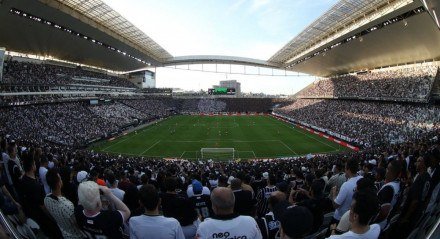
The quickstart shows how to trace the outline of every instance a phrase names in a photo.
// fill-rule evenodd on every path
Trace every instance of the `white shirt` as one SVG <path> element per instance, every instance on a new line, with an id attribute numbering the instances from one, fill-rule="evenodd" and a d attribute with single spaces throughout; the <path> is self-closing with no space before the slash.
<path id="1" fill-rule="evenodd" d="M 351 205 L 352 199 L 356 186 L 357 181 L 363 177 L 361 176 L 351 177 L 347 182 L 343 183 L 337 196 L 334 201 L 337 204 L 341 206 L 335 210 L 334 217 L 335 219 L 340 220 L 343 214 L 348 211 Z"/>
<path id="2" fill-rule="evenodd" d="M 124 191 L 118 188 L 110 188 L 110 190 L 114 196 L 115 196 L 122 201 L 123 201 L 125 193 Z"/>
<path id="3" fill-rule="evenodd" d="M 57 200 L 49 196 L 46 196 L 44 200 L 44 204 L 47 209 L 51 215 L 55 220 L 61 231 L 64 238 L 69 239 L 80 239 L 84 238 L 84 237 L 80 229 L 76 225 L 74 214 L 74 204 L 64 197 L 55 197 L 59 199 Z"/>
<path id="4" fill-rule="evenodd" d="M 43 185 L 45 193 L 45 194 L 49 194 L 50 193 L 50 189 L 47 183 L 46 176 L 46 175 L 48 171 L 49 170 L 42 166 L 39 169 L 39 174 L 40 180 Z"/>
<path id="5" fill-rule="evenodd" d="M 351 231 L 345 233 L 340 235 L 333 235 L 328 238 L 329 239 L 376 239 L 379 237 L 380 231 L 380 226 L 377 224 L 372 224 L 374 225 L 370 225 L 370 229 L 366 232 L 362 234 L 358 234 Z"/>
<path id="6" fill-rule="evenodd" d="M 197 231 L 196 239 L 204 239 L 227 238 L 236 238 L 259 239 L 263 239 L 259 228 L 256 222 L 252 217 L 248 216 L 239 216 L 229 220 L 221 220 L 210 218 L 205 219 L 205 221 L 201 223 Z"/>
<path id="7" fill-rule="evenodd" d="M 179 223 L 176 219 L 172 218 L 168 218 L 163 216 L 152 216 L 142 215 L 133 217 L 129 221 L 130 239 L 185 239 L 182 229 Z"/>
<path id="8" fill-rule="evenodd" d="M 188 198 L 189 198 L 195 195 L 193 191 L 193 189 L 192 185 L 189 185 L 187 189 L 187 194 Z M 208 188 L 204 186 L 203 185 L 202 194 L 209 195 L 210 195 L 211 192 L 210 192 L 209 188 Z"/>

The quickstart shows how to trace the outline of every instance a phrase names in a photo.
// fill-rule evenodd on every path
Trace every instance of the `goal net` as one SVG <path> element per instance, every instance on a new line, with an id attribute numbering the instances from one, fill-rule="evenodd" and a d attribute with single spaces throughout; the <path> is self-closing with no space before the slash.
<path id="1" fill-rule="evenodd" d="M 234 148 L 201 148 L 200 153 L 201 159 L 205 159 L 206 160 L 210 159 L 220 161 L 225 161 L 234 160 L 235 158 L 235 154 L 236 152 Z"/>

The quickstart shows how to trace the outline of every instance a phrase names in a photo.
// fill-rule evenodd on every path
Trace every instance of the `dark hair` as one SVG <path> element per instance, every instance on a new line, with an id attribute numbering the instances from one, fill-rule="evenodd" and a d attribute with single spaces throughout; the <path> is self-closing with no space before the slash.
<path id="1" fill-rule="evenodd" d="M 148 184 L 149 183 L 149 179 L 150 179 L 146 173 L 142 175 L 141 178 L 141 183 L 144 184 Z"/>
<path id="2" fill-rule="evenodd" d="M 53 169 L 49 169 L 46 174 L 46 180 L 48 185 L 52 191 L 54 190 L 61 179 L 59 176 L 58 171 L 56 169 L 52 168 Z"/>
<path id="3" fill-rule="evenodd" d="M 377 215 L 379 208 L 379 202 L 376 194 L 372 192 L 367 190 L 368 191 L 359 191 L 355 193 L 353 197 L 354 203 L 352 207 L 353 213 L 356 213 L 359 217 L 359 224 L 364 225 L 368 225 L 370 221 L 373 217 Z"/>
<path id="4" fill-rule="evenodd" d="M 116 177 L 114 173 L 110 172 L 109 172 L 106 177 L 106 178 L 110 185 L 113 185 L 116 181 Z"/>
<path id="5" fill-rule="evenodd" d="M 397 178 L 401 172 L 402 168 L 402 165 L 399 161 L 395 160 L 394 160 L 389 163 L 390 165 L 390 171 L 394 177 L 395 178 Z"/>
<path id="6" fill-rule="evenodd" d="M 285 234 L 291 238 L 301 238 L 308 234 L 311 230 L 313 226 L 313 216 L 311 212 L 306 207 L 300 206 L 295 206 L 287 209 L 280 219 L 281 226 Z"/>
<path id="7" fill-rule="evenodd" d="M 178 182 L 176 178 L 174 177 L 167 177 L 164 182 L 165 190 L 168 191 L 173 191 L 173 192 L 177 189 L 178 185 Z"/>
<path id="8" fill-rule="evenodd" d="M 157 189 L 152 185 L 145 185 L 141 187 L 139 191 L 139 195 L 140 201 L 144 207 L 148 210 L 153 210 L 158 206 L 160 198 Z"/>
<path id="9" fill-rule="evenodd" d="M 350 172 L 354 174 L 357 173 L 357 172 L 359 168 L 359 163 L 357 159 L 353 158 L 349 159 L 348 159 L 346 163 L 346 169 L 350 171 Z"/>
<path id="10" fill-rule="evenodd" d="M 268 181 L 271 185 L 275 185 L 277 181 L 275 175 L 271 174 L 270 173 L 268 180 Z"/>
<path id="11" fill-rule="evenodd" d="M 311 186 L 311 190 L 313 193 L 315 198 L 321 198 L 323 196 L 323 192 L 325 187 L 325 182 L 323 180 L 319 179 L 316 179 L 312 182 Z"/>
<path id="12" fill-rule="evenodd" d="M 356 187 L 357 191 L 363 191 L 370 190 L 372 192 L 376 192 L 376 188 L 374 182 L 370 179 L 365 177 L 360 179 L 356 182 Z"/>
<path id="13" fill-rule="evenodd" d="M 28 157 L 24 160 L 23 161 L 23 168 L 25 172 L 28 172 L 32 170 L 32 168 L 35 164 L 35 162 L 33 158 L 32 157 Z"/>
<path id="14" fill-rule="evenodd" d="M 376 170 L 376 174 L 380 179 L 384 179 L 385 177 L 386 170 L 384 168 L 380 167 L 379 166 Z"/>

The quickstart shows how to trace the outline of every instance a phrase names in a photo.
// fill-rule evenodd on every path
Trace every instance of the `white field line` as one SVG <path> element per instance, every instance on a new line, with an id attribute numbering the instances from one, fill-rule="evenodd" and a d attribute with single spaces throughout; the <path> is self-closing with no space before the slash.
<path id="1" fill-rule="evenodd" d="M 318 142 L 326 145 L 336 150 L 340 150 L 339 149 L 334 147 L 335 146 L 330 145 L 327 143 L 319 140 L 305 133 L 300 131 L 293 127 L 290 127 L 283 123 L 282 125 L 283 125 L 288 128 L 304 135 Z M 277 122 L 279 121 L 274 118 L 271 118 Z"/>
<path id="2" fill-rule="evenodd" d="M 281 140 L 278 141 L 280 142 L 287 148 L 296 155 L 299 155 L 293 150 L 286 144 Z"/>
<path id="3" fill-rule="evenodd" d="M 182 158 L 186 151 L 182 151 L 184 152 L 180 155 L 180 158 Z"/>
<path id="4" fill-rule="evenodd" d="M 144 151 L 138 155 L 141 156 L 142 155 L 148 151 L 162 141 L 160 140 L 157 141 L 157 142 L 152 145 Z"/>

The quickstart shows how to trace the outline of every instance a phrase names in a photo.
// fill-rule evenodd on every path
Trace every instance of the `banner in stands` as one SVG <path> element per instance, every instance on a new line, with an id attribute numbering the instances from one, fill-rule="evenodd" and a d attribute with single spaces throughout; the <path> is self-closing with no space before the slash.
<path id="1" fill-rule="evenodd" d="M 5 48 L 0 48 L 0 82 L 2 82 L 3 72 L 4 59 L 5 55 Z"/>

